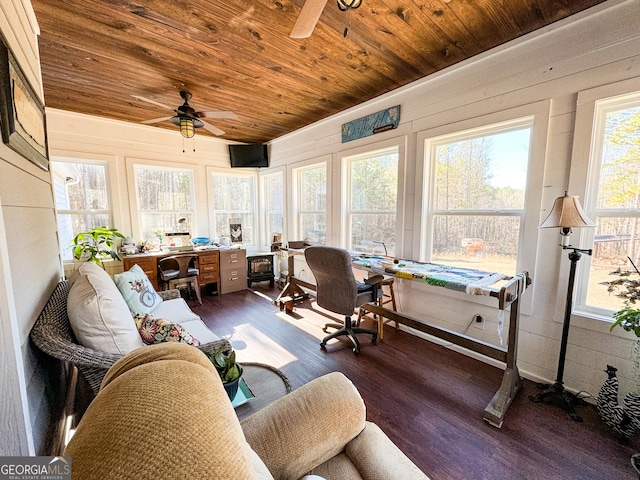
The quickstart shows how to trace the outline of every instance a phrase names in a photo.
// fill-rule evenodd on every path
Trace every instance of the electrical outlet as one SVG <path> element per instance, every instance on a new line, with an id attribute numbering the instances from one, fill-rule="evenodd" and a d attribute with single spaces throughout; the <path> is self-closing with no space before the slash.
<path id="1" fill-rule="evenodd" d="M 476 314 L 473 318 L 473 323 L 474 327 L 479 329 L 484 330 L 485 322 L 484 318 L 480 314 Z"/>

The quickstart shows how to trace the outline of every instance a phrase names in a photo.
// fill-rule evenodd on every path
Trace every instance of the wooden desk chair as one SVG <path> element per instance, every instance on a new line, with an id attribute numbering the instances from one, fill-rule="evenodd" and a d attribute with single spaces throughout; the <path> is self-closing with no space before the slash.
<path id="1" fill-rule="evenodd" d="M 186 287 L 191 298 L 194 290 L 199 303 L 202 305 L 201 294 L 198 282 L 199 269 L 194 266 L 198 256 L 194 254 L 188 255 L 177 255 L 163 258 L 158 261 L 158 270 L 159 278 L 164 290 L 178 289 Z"/>

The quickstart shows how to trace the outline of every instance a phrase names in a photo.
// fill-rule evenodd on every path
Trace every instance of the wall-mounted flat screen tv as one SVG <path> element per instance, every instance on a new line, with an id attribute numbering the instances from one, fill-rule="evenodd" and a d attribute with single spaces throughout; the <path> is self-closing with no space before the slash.
<path id="1" fill-rule="evenodd" d="M 230 164 L 232 168 L 245 167 L 257 168 L 268 167 L 269 165 L 267 149 L 267 144 L 247 144 L 229 145 Z"/>

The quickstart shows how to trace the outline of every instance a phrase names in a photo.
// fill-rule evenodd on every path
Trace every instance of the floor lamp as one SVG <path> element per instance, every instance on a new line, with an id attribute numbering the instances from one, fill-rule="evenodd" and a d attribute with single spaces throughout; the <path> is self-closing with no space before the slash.
<path id="1" fill-rule="evenodd" d="M 529 396 L 530 400 L 537 403 L 543 402 L 555 405 L 566 411 L 573 420 L 582 421 L 581 417 L 576 412 L 576 407 L 580 400 L 573 394 L 565 390 L 563 384 L 563 376 L 573 299 L 575 275 L 577 264 L 583 254 L 592 255 L 592 249 L 580 249 L 569 245 L 569 238 L 572 232 L 572 228 L 585 227 L 592 227 L 596 225 L 585 215 L 577 196 L 568 196 L 566 191 L 563 197 L 556 197 L 551 211 L 539 228 L 560 228 L 562 239 L 561 246 L 563 250 L 569 250 L 570 268 L 562 333 L 556 380 L 553 384 L 538 385 L 542 391 L 536 395 Z"/>

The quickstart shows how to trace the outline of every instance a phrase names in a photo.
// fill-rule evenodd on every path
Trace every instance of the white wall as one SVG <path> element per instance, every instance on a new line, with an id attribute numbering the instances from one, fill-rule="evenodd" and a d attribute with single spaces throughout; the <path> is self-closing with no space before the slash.
<path id="1" fill-rule="evenodd" d="M 330 158 L 332 182 L 340 182 L 339 158 L 345 150 L 358 149 L 395 138 L 406 145 L 402 256 L 418 258 L 420 248 L 419 231 L 421 223 L 419 199 L 422 186 L 418 138 L 422 132 L 508 110 L 543 104 L 549 113 L 545 119 L 546 143 L 539 147 L 535 168 L 543 170 L 537 191 L 529 193 L 537 204 L 534 214 L 524 221 L 537 227 L 555 197 L 563 193 L 569 181 L 577 93 L 583 90 L 640 76 L 640 18 L 637 1 L 610 1 L 594 8 L 371 101 L 273 141 L 270 150 L 271 168 L 285 168 L 289 175 L 291 166 L 314 159 Z M 115 226 L 126 233 L 131 227 L 126 165 L 136 159 L 147 159 L 166 164 L 187 163 L 204 172 L 206 166 L 225 167 L 228 163 L 225 143 L 196 135 L 196 152 L 182 153 L 182 145 L 177 132 L 48 109 L 49 140 L 53 156 L 108 160 L 118 193 L 114 203 L 116 217 Z M 568 258 L 558 247 L 558 232 L 533 228 L 535 239 L 525 261 L 534 275 L 534 283 L 525 294 L 526 308 L 522 317 L 519 348 L 519 365 L 522 373 L 532 378 L 552 381 L 555 377 L 564 304 Z M 570 334 L 564 383 L 570 388 L 596 393 L 605 377 L 603 370 L 608 362 L 618 366 L 622 377 L 630 377 L 631 340 L 620 333 L 609 334 L 607 323 L 574 317 Z M 479 337 L 496 341 L 495 324 L 498 312 L 492 302 L 406 282 L 400 285 L 401 308 L 432 322 L 451 327 L 466 324 L 476 312 L 493 322 L 475 333 Z M 401 122 L 398 129 L 341 145 L 341 124 L 397 104 L 401 104 Z M 331 243 L 338 244 L 340 236 L 339 202 L 332 198 Z M 206 195 L 198 205 L 198 235 L 208 235 Z"/>
<path id="2" fill-rule="evenodd" d="M 60 276 L 61 267 L 58 252 L 55 219 L 49 173 L 40 169 L 3 144 L 0 144 L 0 366 L 0 390 L 2 394 L 0 405 L 0 455 L 32 455 L 38 452 L 48 422 L 45 395 L 45 380 L 28 339 L 30 328 Z M 0 2 L 0 29 L 30 83 L 42 98 L 42 86 L 37 42 L 38 26 L 29 1 L 11 0 Z"/>

